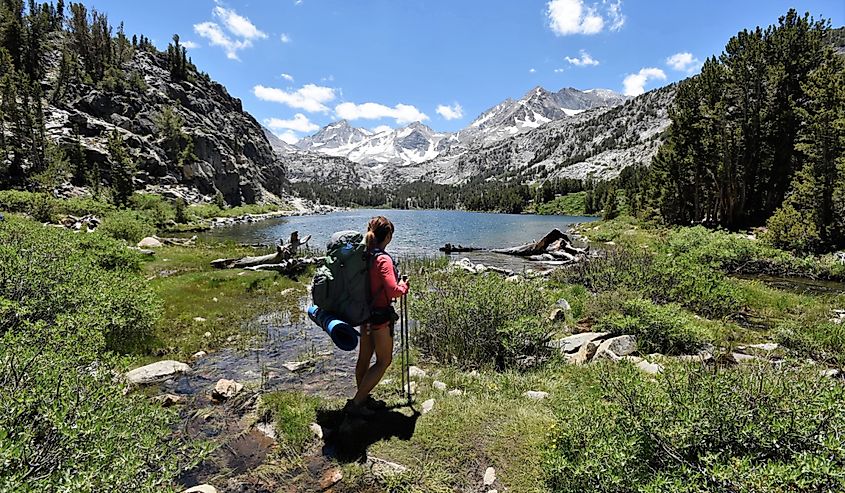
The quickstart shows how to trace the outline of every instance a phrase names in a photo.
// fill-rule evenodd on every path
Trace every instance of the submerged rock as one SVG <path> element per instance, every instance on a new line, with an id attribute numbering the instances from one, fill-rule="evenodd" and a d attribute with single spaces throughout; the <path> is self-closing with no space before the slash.
<path id="1" fill-rule="evenodd" d="M 167 393 L 165 394 L 159 395 L 152 398 L 153 401 L 158 403 L 164 407 L 169 407 L 179 403 L 184 399 L 182 397 L 174 394 Z"/>
<path id="2" fill-rule="evenodd" d="M 233 380 L 221 379 L 216 384 L 214 389 L 212 392 L 212 397 L 220 401 L 229 399 L 235 396 L 245 387 L 240 383 Z"/>
<path id="3" fill-rule="evenodd" d="M 140 385 L 154 383 L 164 381 L 173 376 L 183 373 L 189 372 L 191 368 L 187 364 L 171 360 L 164 360 L 137 368 L 130 371 L 126 374 L 127 381 L 131 384 Z"/>

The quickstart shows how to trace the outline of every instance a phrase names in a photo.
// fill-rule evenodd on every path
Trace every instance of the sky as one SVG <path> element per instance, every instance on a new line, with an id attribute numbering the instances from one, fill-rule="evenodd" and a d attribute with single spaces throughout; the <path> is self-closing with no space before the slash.
<path id="1" fill-rule="evenodd" d="M 257 120 L 291 143 L 336 120 L 347 119 L 354 126 L 375 130 L 397 128 L 419 120 L 438 131 L 456 131 L 468 125 L 478 115 L 507 98 L 519 98 L 538 85 L 553 91 L 570 86 L 578 89 L 605 88 L 632 96 L 697 73 L 706 57 L 720 54 L 729 38 L 742 29 L 771 25 L 790 8 L 832 21 L 834 27 L 845 25 L 845 0 L 784 1 L 780 0 L 594 0 L 143 0 L 84 0 L 84 4 L 106 13 L 114 26 L 123 20 L 127 34 L 144 34 L 163 50 L 177 32 L 196 65 L 227 88 Z"/>

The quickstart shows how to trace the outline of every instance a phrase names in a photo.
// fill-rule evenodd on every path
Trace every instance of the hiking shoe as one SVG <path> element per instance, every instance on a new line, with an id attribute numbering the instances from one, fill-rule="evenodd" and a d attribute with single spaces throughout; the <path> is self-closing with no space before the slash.
<path id="1" fill-rule="evenodd" d="M 375 412 L 367 407 L 366 403 L 358 405 L 354 403 L 354 401 L 350 399 L 347 402 L 344 408 L 344 412 L 349 416 L 354 417 L 366 418 L 373 417 Z"/>
<path id="2" fill-rule="evenodd" d="M 368 396 L 367 400 L 364 402 L 364 406 L 371 410 L 382 410 L 386 408 L 387 404 L 383 401 L 373 398 L 372 396 Z"/>

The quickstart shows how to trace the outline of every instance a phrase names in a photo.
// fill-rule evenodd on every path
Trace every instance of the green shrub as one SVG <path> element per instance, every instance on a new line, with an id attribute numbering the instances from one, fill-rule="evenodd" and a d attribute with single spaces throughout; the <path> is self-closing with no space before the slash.
<path id="1" fill-rule="evenodd" d="M 458 272 L 442 272 L 431 277 L 428 286 L 417 291 L 412 306 L 414 319 L 420 321 L 415 340 L 422 351 L 433 358 L 465 367 L 494 366 L 501 369 L 513 366 L 520 356 L 536 355 L 548 338 L 549 327 L 542 318 L 552 301 L 532 283 L 509 283 L 496 274 L 475 276 Z"/>
<path id="2" fill-rule="evenodd" d="M 775 247 L 800 253 L 806 253 L 814 251 L 820 247 L 821 239 L 819 230 L 811 214 L 804 214 L 798 211 L 790 204 L 785 204 L 774 213 L 766 222 L 767 230 L 763 238 L 768 243 Z"/>
<path id="3" fill-rule="evenodd" d="M 0 190 L 0 211 L 15 213 L 30 213 L 33 206 L 33 200 L 36 195 L 47 195 L 45 194 L 36 194 L 31 192 L 12 190 Z"/>
<path id="4" fill-rule="evenodd" d="M 309 428 L 310 423 L 314 422 L 316 418 L 316 409 L 320 402 L 319 398 L 298 392 L 279 391 L 262 395 L 258 412 L 266 418 L 272 418 L 278 435 L 278 444 L 291 456 L 300 456 L 305 446 L 314 434 Z"/>
<path id="5" fill-rule="evenodd" d="M 545 461 L 549 488 L 557 492 L 713 492 L 717 491 L 796 492 L 842 491 L 845 486 L 845 446 L 841 434 L 845 426 L 845 387 L 831 379 L 820 378 L 816 369 L 797 370 L 768 366 L 714 370 L 695 365 L 688 368 L 670 368 L 655 380 L 629 365 L 612 365 L 597 369 L 603 395 L 588 400 L 581 394 L 561 397 L 556 407 L 558 422 L 550 434 L 550 444 Z"/>
<path id="6" fill-rule="evenodd" d="M 656 305 L 649 300 L 633 299 L 624 302 L 620 312 L 613 312 L 600 319 L 594 330 L 609 332 L 616 335 L 627 334 L 636 335 L 638 351 L 643 354 L 657 352 L 665 354 L 689 354 L 700 350 L 711 338 L 707 329 L 693 317 L 686 313 L 678 305 Z"/>
<path id="7" fill-rule="evenodd" d="M 775 334 L 776 338 L 780 344 L 793 350 L 801 357 L 810 357 L 816 360 L 839 366 L 845 366 L 845 324 L 838 324 L 830 322 L 820 323 L 801 323 L 792 321 L 784 323 L 777 327 Z"/>
<path id="8" fill-rule="evenodd" d="M 0 491 L 169 491 L 177 475 L 200 456 L 189 446 L 172 437 L 174 414 L 152 404 L 139 394 L 124 395 L 124 387 L 114 377 L 127 366 L 109 350 L 131 350 L 152 333 L 158 309 L 151 292 L 131 269 L 137 269 L 137 260 L 127 256 L 127 248 L 115 241 L 97 234 L 84 235 L 12 218 L 0 223 L 0 403 Z"/>
<path id="9" fill-rule="evenodd" d="M 160 228 L 164 226 L 170 221 L 175 221 L 176 217 L 176 207 L 158 194 L 135 193 L 130 200 L 130 208 L 138 212 L 150 223 Z"/>
<path id="10" fill-rule="evenodd" d="M 151 290 L 139 284 L 138 277 L 130 270 L 138 270 L 138 256 L 113 240 L 97 235 L 82 235 L 55 228 L 46 228 L 28 221 L 11 220 L 0 223 L 0 298 L 14 306 L 14 315 L 0 319 L 0 333 L 17 331 L 19 324 L 41 322 L 52 324 L 62 321 L 63 328 L 79 326 L 98 334 L 115 350 L 128 351 L 140 346 L 151 335 L 156 321 L 157 305 Z"/>
<path id="11" fill-rule="evenodd" d="M 145 237 L 155 234 L 156 230 L 155 226 L 146 218 L 137 212 L 129 210 L 120 210 L 107 215 L 98 229 L 99 232 L 112 238 L 124 240 L 133 245 Z"/>
<path id="12" fill-rule="evenodd" d="M 621 247 L 566 268 L 557 270 L 553 275 L 553 281 L 566 284 L 580 284 L 595 292 L 626 290 L 637 291 L 659 303 L 676 302 L 695 312 L 707 317 L 723 317 L 735 314 L 741 307 L 741 297 L 734 285 L 727 280 L 724 275 L 683 255 L 657 255 L 641 249 Z"/>

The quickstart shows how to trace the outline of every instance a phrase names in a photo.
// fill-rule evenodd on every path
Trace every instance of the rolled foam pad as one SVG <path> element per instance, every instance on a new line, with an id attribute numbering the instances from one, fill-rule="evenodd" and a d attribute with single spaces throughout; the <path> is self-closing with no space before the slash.
<path id="1" fill-rule="evenodd" d="M 312 305 L 307 310 L 309 318 L 329 335 L 335 345 L 339 348 L 345 351 L 352 351 L 357 347 L 360 334 L 353 326 L 337 318 L 324 310 Z"/>

